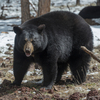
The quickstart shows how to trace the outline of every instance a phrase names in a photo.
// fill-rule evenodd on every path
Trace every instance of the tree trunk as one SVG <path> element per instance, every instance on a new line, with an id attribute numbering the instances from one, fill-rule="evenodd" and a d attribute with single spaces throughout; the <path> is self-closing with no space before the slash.
<path id="1" fill-rule="evenodd" d="M 80 5 L 80 0 L 76 0 L 76 5 Z"/>
<path id="2" fill-rule="evenodd" d="M 10 3 L 10 0 L 7 0 L 7 3 Z"/>
<path id="3" fill-rule="evenodd" d="M 30 19 L 30 13 L 29 4 L 29 0 L 21 0 L 21 14 L 22 18 L 21 22 L 24 23 L 25 21 Z"/>
<path id="4" fill-rule="evenodd" d="M 100 6 L 100 0 L 97 0 L 97 6 Z"/>
<path id="5" fill-rule="evenodd" d="M 49 12 L 50 12 L 50 0 L 39 0 L 38 7 L 38 16 L 45 14 Z"/>

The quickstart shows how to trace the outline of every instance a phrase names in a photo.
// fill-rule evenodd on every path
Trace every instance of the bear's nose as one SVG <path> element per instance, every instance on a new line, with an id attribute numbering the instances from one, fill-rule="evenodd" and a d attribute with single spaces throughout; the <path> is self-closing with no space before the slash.
<path id="1" fill-rule="evenodd" d="M 26 50 L 30 51 L 30 48 L 28 47 L 27 46 Z"/>

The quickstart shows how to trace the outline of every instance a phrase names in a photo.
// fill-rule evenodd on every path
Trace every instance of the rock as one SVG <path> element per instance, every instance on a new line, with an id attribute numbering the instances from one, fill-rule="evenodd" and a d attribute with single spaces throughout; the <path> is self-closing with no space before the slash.
<path id="1" fill-rule="evenodd" d="M 47 91 L 49 92 L 47 93 L 53 94 L 54 90 L 53 92 L 53 89 L 51 89 Z"/>
<path id="2" fill-rule="evenodd" d="M 80 100 L 80 95 L 82 95 L 78 92 L 75 92 L 77 93 L 72 93 L 74 94 L 70 95 L 69 100 Z"/>
<path id="3" fill-rule="evenodd" d="M 0 65 L 0 67 L 5 67 L 6 66 L 4 62 Z"/>
<path id="4" fill-rule="evenodd" d="M 0 63 L 2 63 L 3 62 L 3 58 L 0 58 Z"/>
<path id="5" fill-rule="evenodd" d="M 10 55 L 12 54 L 8 51 L 6 51 L 5 54 Z"/>
<path id="6" fill-rule="evenodd" d="M 2 62 L 0 65 L 0 67 L 5 67 L 3 68 L 9 67 L 9 63 L 5 62 Z"/>
<path id="7" fill-rule="evenodd" d="M 3 58 L 0 57 L 0 61 L 3 61 Z"/>
<path id="8" fill-rule="evenodd" d="M 2 83 L 3 85 L 7 85 L 7 86 L 11 84 L 11 81 L 5 79 Z"/>
<path id="9" fill-rule="evenodd" d="M 22 93 L 31 92 L 32 92 L 32 89 L 31 89 L 27 87 L 22 87 L 18 89 L 17 90 L 17 91 L 21 91 Z"/>
<path id="10" fill-rule="evenodd" d="M 8 43 L 8 44 L 5 45 L 10 46 L 12 45 Z"/>
<path id="11" fill-rule="evenodd" d="M 88 95 L 87 93 L 87 100 L 100 100 L 100 96 L 98 96 L 98 91 L 95 89 L 91 89 L 91 91 L 89 91 Z"/>

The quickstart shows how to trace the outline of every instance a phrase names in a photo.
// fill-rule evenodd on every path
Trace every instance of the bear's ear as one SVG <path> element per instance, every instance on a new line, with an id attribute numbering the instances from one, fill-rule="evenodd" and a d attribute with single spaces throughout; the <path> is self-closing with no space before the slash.
<path id="1" fill-rule="evenodd" d="M 38 31 L 38 33 L 42 34 L 42 33 L 45 28 L 45 24 L 40 24 L 42 25 L 39 25 L 37 29 Z"/>
<path id="2" fill-rule="evenodd" d="M 14 26 L 13 29 L 16 34 L 19 35 L 22 33 L 22 29 L 20 27 L 16 26 Z"/>

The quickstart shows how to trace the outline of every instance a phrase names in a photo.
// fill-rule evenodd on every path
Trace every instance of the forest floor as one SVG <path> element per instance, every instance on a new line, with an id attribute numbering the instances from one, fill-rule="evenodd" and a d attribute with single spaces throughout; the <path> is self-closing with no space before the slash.
<path id="1" fill-rule="evenodd" d="M 33 82 L 33 80 L 41 80 L 42 78 L 42 76 L 41 69 L 35 69 L 34 65 L 32 65 L 28 71 L 28 72 L 23 80 L 22 84 L 20 87 L 16 86 L 10 86 L 14 79 L 12 68 L 13 68 L 13 50 L 12 45 L 8 44 L 7 43 L 8 49 L 5 53 L 5 57 L 3 58 L 2 56 L 0 59 L 0 80 L 2 84 L 0 84 L 0 100 L 100 100 L 100 63 L 99 63 L 93 59 L 91 59 L 89 70 L 87 76 L 86 82 L 82 83 L 84 84 L 79 85 L 72 83 L 71 75 L 69 71 L 64 73 L 60 82 L 59 83 L 54 85 L 52 89 L 53 90 L 40 90 L 40 87 L 42 86 L 36 85 Z M 100 60 L 100 47 L 96 48 L 94 48 L 93 52 Z M 9 54 L 9 58 L 8 56 Z"/>

